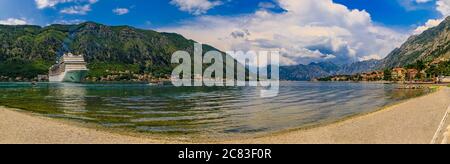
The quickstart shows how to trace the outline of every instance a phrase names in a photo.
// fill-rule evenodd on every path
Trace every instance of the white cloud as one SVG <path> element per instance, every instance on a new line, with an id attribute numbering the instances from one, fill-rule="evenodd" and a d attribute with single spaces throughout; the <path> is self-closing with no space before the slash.
<path id="1" fill-rule="evenodd" d="M 332 0 L 276 0 L 277 4 L 287 12 L 275 13 L 263 9 L 251 14 L 231 17 L 221 16 L 201 16 L 192 20 L 184 22 L 179 26 L 161 28 L 160 31 L 176 32 L 198 41 L 210 44 L 224 51 L 233 50 L 240 50 L 244 51 L 251 50 L 278 50 L 283 55 L 281 59 L 282 64 L 307 64 L 314 61 L 331 60 L 340 63 L 348 63 L 369 58 L 381 58 L 385 56 L 393 49 L 401 44 L 406 38 L 406 36 L 384 27 L 378 26 L 373 24 L 369 13 L 359 10 L 351 10 L 344 6 L 333 2 Z"/>
<path id="2" fill-rule="evenodd" d="M 78 19 L 75 19 L 71 20 L 57 20 L 52 23 L 55 24 L 63 24 L 68 25 L 77 24 L 85 22 L 85 20 Z M 50 25 L 49 23 L 48 25 Z"/>
<path id="3" fill-rule="evenodd" d="M 446 17 L 450 16 L 450 0 L 437 0 L 436 3 L 436 10 L 441 13 L 442 17 L 437 19 L 431 19 L 426 22 L 425 25 L 420 26 L 418 27 L 414 30 L 414 34 L 420 34 L 424 31 L 428 29 L 436 26 L 440 24 Z"/>
<path id="4" fill-rule="evenodd" d="M 177 6 L 177 7 L 182 11 L 188 12 L 194 15 L 199 15 L 204 14 L 209 10 L 215 7 L 223 4 L 221 1 L 217 0 L 209 1 L 211 0 L 171 0 L 170 4 Z"/>
<path id="5" fill-rule="evenodd" d="M 117 15 L 124 15 L 129 13 L 129 9 L 125 8 L 117 8 L 113 10 L 113 14 L 114 13 Z"/>
<path id="6" fill-rule="evenodd" d="M 53 8 L 57 6 L 58 4 L 69 3 L 73 3 L 76 5 L 68 7 L 61 9 L 60 12 L 60 13 L 67 14 L 73 14 L 84 15 L 91 11 L 91 5 L 96 3 L 99 1 L 97 0 L 35 0 L 36 5 L 38 9 Z"/>
<path id="7" fill-rule="evenodd" d="M 258 7 L 263 8 L 269 9 L 277 7 L 274 5 L 276 4 L 274 4 L 270 2 L 260 2 L 258 5 Z"/>
<path id="8" fill-rule="evenodd" d="M 426 30 L 430 28 L 434 27 L 440 24 L 443 20 L 444 19 L 432 19 L 428 20 L 425 24 L 425 25 L 420 26 L 415 29 L 413 33 L 416 34 L 414 35 L 420 34 Z"/>
<path id="9" fill-rule="evenodd" d="M 30 24 L 24 19 L 8 18 L 9 19 L 1 20 L 0 19 L 0 24 L 3 25 L 23 25 Z"/>
<path id="10" fill-rule="evenodd" d="M 66 14 L 70 14 L 85 15 L 90 11 L 91 11 L 91 6 L 88 4 L 80 6 L 73 6 L 65 8 L 60 11 L 60 13 Z"/>
<path id="11" fill-rule="evenodd" d="M 35 0 L 35 2 L 37 6 L 37 8 L 42 9 L 56 6 L 57 4 L 62 3 L 72 2 L 75 0 Z"/>
<path id="12" fill-rule="evenodd" d="M 74 2 L 79 3 L 86 3 L 93 4 L 99 1 L 97 0 L 34 0 L 38 9 L 51 8 L 57 6 L 58 4 Z"/>
<path id="13" fill-rule="evenodd" d="M 433 1 L 431 0 L 415 0 L 416 3 L 427 3 Z"/>
<path id="14" fill-rule="evenodd" d="M 437 4 L 437 9 L 444 17 L 449 16 L 450 16 L 450 0 L 438 0 L 436 4 Z"/>

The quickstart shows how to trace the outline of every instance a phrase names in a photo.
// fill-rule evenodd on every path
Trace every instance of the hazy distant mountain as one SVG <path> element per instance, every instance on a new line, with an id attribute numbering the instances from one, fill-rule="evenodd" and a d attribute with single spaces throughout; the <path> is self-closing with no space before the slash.
<path id="1" fill-rule="evenodd" d="M 404 66 L 411 64 L 415 64 L 417 61 L 421 60 L 425 63 L 429 63 L 435 60 L 444 59 L 450 59 L 450 17 L 447 17 L 441 24 L 433 28 L 428 29 L 421 34 L 412 36 L 399 48 L 398 48 L 393 51 L 383 60 L 382 67 L 391 68 L 393 67 Z"/>
<path id="2" fill-rule="evenodd" d="M 331 63 L 322 64 L 316 63 L 311 63 L 313 64 L 305 65 L 285 66 L 280 67 L 280 79 L 283 80 L 303 81 L 308 80 L 319 77 L 324 77 L 330 75 L 331 73 L 336 71 L 338 66 Z"/>
<path id="3" fill-rule="evenodd" d="M 439 25 L 433 28 L 431 28 L 418 35 L 411 36 L 401 47 L 394 50 L 383 60 L 372 60 L 339 66 L 329 63 L 313 63 L 308 65 L 286 66 L 281 68 L 281 79 L 286 80 L 307 80 L 339 74 L 344 75 L 349 75 L 364 72 L 387 68 L 402 67 L 413 64 L 420 60 L 427 64 L 437 60 L 450 59 L 450 17 L 448 17 Z"/>
<path id="4" fill-rule="evenodd" d="M 341 67 L 339 71 L 338 70 L 338 74 L 350 75 L 364 72 L 376 70 L 380 68 L 381 66 L 382 61 L 380 60 L 366 60 L 368 61 L 363 61 L 345 65 Z"/>
<path id="5" fill-rule="evenodd" d="M 353 74 L 375 70 L 379 68 L 381 61 L 379 60 L 370 60 L 368 61 L 364 61 L 340 66 L 330 62 L 310 63 L 312 64 L 306 65 L 284 66 L 280 67 L 280 78 L 283 80 L 292 80 L 299 81 L 310 80 L 316 78 L 320 78 L 338 74 L 350 75 Z"/>

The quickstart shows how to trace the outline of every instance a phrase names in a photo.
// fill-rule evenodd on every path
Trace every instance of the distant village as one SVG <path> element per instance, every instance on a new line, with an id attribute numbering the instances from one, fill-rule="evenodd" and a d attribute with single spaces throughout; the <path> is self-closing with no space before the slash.
<path id="1" fill-rule="evenodd" d="M 144 82 L 165 81 L 170 77 L 165 77 L 157 78 L 148 73 L 143 74 L 139 74 L 128 70 L 124 71 L 118 71 L 106 70 L 106 72 L 110 75 L 106 75 L 102 77 L 88 77 L 84 80 L 87 82 L 116 82 L 120 81 L 137 82 Z"/>
<path id="2" fill-rule="evenodd" d="M 83 81 L 86 82 L 155 82 L 168 81 L 166 80 L 171 78 L 169 76 L 163 77 L 155 77 L 148 73 L 142 74 L 135 73 L 133 72 L 128 70 L 124 71 L 115 71 L 105 70 L 109 74 L 101 77 L 88 77 Z M 6 76 L 0 76 L 0 81 L 3 82 L 48 82 L 49 80 L 49 76 L 47 75 L 38 75 L 38 76 L 34 78 L 14 77 L 14 78 Z"/>
<path id="3" fill-rule="evenodd" d="M 404 67 L 398 67 L 391 69 L 386 69 L 382 71 L 373 71 L 355 74 L 356 75 L 336 75 L 323 78 L 313 79 L 313 81 L 356 81 L 373 82 L 382 81 L 386 82 L 407 83 L 414 83 L 418 84 L 422 83 L 425 84 L 450 83 L 450 77 L 448 73 L 449 69 L 448 65 L 449 61 L 438 63 L 431 63 L 430 66 L 426 66 L 422 63 L 417 64 Z M 442 65 L 445 65 L 442 69 Z"/>

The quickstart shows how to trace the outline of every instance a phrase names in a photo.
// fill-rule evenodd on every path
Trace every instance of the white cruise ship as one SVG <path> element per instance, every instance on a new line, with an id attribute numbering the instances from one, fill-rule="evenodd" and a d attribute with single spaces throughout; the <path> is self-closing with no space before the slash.
<path id="1" fill-rule="evenodd" d="M 64 54 L 59 60 L 57 64 L 53 65 L 49 70 L 49 81 L 52 82 L 72 82 L 76 83 L 81 82 L 84 80 L 87 75 L 88 71 L 85 60 L 84 59 L 82 55 L 75 55 L 71 53 L 67 53 L 69 54 Z"/>

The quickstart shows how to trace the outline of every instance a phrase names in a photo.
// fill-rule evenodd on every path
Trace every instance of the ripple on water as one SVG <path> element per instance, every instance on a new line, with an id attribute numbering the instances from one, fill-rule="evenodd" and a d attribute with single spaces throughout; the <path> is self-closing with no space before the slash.
<path id="1" fill-rule="evenodd" d="M 41 83 L 34 87 L 25 83 L 0 83 L 1 104 L 41 113 L 51 117 L 71 119 L 95 123 L 108 128 L 124 128 L 146 133 L 191 134 L 213 137 L 234 137 L 242 134 L 269 133 L 292 128 L 296 128 L 330 122 L 354 115 L 373 111 L 381 107 L 395 102 L 427 93 L 430 90 L 396 90 L 394 85 L 375 84 L 287 82 L 281 85 L 278 97 L 266 98 L 259 97 L 260 88 L 250 87 L 228 87 L 224 88 L 214 87 L 177 88 L 168 86 L 156 87 L 138 84 L 59 84 Z"/>

